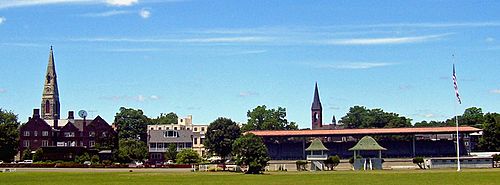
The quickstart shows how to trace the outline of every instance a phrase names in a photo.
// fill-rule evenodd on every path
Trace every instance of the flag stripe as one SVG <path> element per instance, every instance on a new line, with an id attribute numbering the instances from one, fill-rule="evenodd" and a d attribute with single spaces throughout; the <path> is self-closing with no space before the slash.
<path id="1" fill-rule="evenodd" d="M 459 94 L 457 82 L 455 71 L 455 67 L 453 63 L 453 75 L 452 75 L 454 87 L 456 96 L 459 104 L 461 104 L 461 100 Z"/>

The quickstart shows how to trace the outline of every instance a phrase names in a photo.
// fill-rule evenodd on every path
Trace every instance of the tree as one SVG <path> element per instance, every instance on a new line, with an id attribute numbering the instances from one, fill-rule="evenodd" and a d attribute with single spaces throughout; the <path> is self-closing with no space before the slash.
<path id="1" fill-rule="evenodd" d="M 118 113 L 116 113 L 114 123 L 117 127 L 118 136 L 119 140 L 126 139 L 136 139 L 141 141 L 146 142 L 147 138 L 147 124 L 149 120 L 143 113 L 143 111 L 139 109 L 135 110 L 135 109 L 121 107 Z"/>
<path id="2" fill-rule="evenodd" d="M 141 161 L 145 159 L 146 159 L 148 154 L 148 150 L 147 146 L 144 142 L 138 141 L 134 139 L 123 139 L 119 141 L 118 159 L 119 158 L 122 162 Z"/>
<path id="3" fill-rule="evenodd" d="M 350 108 L 349 112 L 343 117 L 342 117 L 340 122 L 344 124 L 348 128 L 392 128 L 411 127 L 411 119 L 407 118 L 396 113 L 385 112 L 381 109 L 368 109 L 362 106 L 355 106 Z"/>
<path id="4" fill-rule="evenodd" d="M 86 161 L 90 161 L 91 159 L 89 154 L 85 152 L 85 153 L 76 157 L 75 160 L 76 163 L 84 163 Z"/>
<path id="5" fill-rule="evenodd" d="M 476 125 L 479 126 L 483 123 L 484 115 L 481 108 L 474 107 L 470 107 L 465 110 L 461 118 L 463 119 L 459 120 L 459 124 L 463 125 L 476 126 Z"/>
<path id="6" fill-rule="evenodd" d="M 195 151 L 191 149 L 183 149 L 176 155 L 177 163 L 182 164 L 196 164 L 201 162 L 201 158 L 199 154 Z"/>
<path id="7" fill-rule="evenodd" d="M 248 119 L 247 124 L 243 125 L 242 129 L 243 131 L 258 130 L 296 130 L 299 128 L 295 122 L 288 122 L 286 118 L 286 108 L 279 107 L 276 109 L 267 109 L 265 105 L 261 105 L 263 106 L 258 106 L 251 111 L 249 110 L 247 114 Z"/>
<path id="8" fill-rule="evenodd" d="M 263 142 L 261 138 L 251 133 L 244 135 L 236 140 L 233 145 L 233 154 L 235 161 L 237 165 L 247 165 L 248 169 L 247 173 L 253 174 L 257 174 L 262 172 L 270 159 L 268 153 L 267 149 Z"/>
<path id="9" fill-rule="evenodd" d="M 478 143 L 480 149 L 487 151 L 500 151 L 500 114 L 496 113 L 488 113 L 484 116 L 483 129 L 483 134 Z"/>
<path id="10" fill-rule="evenodd" d="M 178 120 L 178 117 L 176 113 L 172 112 L 171 112 L 167 114 L 163 114 L 163 112 L 160 116 L 156 118 L 151 120 L 151 123 L 154 124 L 177 124 Z"/>
<path id="11" fill-rule="evenodd" d="M 32 160 L 33 158 L 32 151 L 28 148 L 24 150 L 22 154 L 22 160 Z"/>
<path id="12" fill-rule="evenodd" d="M 90 160 L 92 164 L 96 164 L 99 163 L 100 159 L 98 155 L 93 155 L 90 159 Z"/>
<path id="13" fill-rule="evenodd" d="M 0 108 L 0 160 L 7 162 L 11 162 L 14 158 L 17 153 L 19 145 L 19 129 L 18 131 L 19 123 L 17 117 L 14 113 L 5 111 Z"/>
<path id="14" fill-rule="evenodd" d="M 178 154 L 176 145 L 174 144 L 169 144 L 167 150 L 164 155 L 164 157 L 166 160 L 170 160 L 175 161 L 176 159 L 177 154 Z"/>
<path id="15" fill-rule="evenodd" d="M 40 148 L 39 149 L 38 148 L 32 156 L 32 160 L 35 162 L 44 160 L 43 159 L 43 150 L 44 149 Z"/>
<path id="16" fill-rule="evenodd" d="M 363 118 L 367 116 L 368 112 L 368 110 L 363 106 L 355 106 L 350 108 L 348 114 L 347 112 L 346 116 L 342 117 L 340 121 L 342 123 L 348 128 L 362 128 L 361 126 L 363 123 Z"/>
<path id="17" fill-rule="evenodd" d="M 224 166 L 226 157 L 230 154 L 232 150 L 232 146 L 234 142 L 241 134 L 240 128 L 235 122 L 230 119 L 219 117 L 208 126 L 205 136 L 204 146 L 208 149 L 210 153 L 217 155 L 222 158 L 222 163 Z"/>
<path id="18" fill-rule="evenodd" d="M 330 169 L 331 170 L 333 170 L 340 162 L 340 157 L 337 155 L 333 156 L 328 157 L 326 161 L 325 162 L 326 167 Z"/>

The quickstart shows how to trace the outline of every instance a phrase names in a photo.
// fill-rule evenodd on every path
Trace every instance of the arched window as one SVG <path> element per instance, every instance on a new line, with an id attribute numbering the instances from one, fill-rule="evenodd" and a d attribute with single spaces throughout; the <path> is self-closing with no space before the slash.
<path id="1" fill-rule="evenodd" d="M 45 105 L 45 113 L 50 113 L 50 104 L 49 100 L 46 100 Z"/>
<path id="2" fill-rule="evenodd" d="M 315 123 L 318 119 L 318 113 L 315 112 L 314 115 L 314 121 Z"/>
<path id="3" fill-rule="evenodd" d="M 47 83 L 50 84 L 51 78 L 48 74 L 47 77 Z"/>

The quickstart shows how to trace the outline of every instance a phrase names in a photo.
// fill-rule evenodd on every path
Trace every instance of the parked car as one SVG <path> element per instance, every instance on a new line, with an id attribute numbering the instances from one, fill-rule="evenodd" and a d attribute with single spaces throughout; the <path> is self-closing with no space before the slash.
<path id="1" fill-rule="evenodd" d="M 173 160 L 169 160 L 164 163 L 165 164 L 174 164 Z"/>
<path id="2" fill-rule="evenodd" d="M 87 165 L 91 165 L 91 161 L 86 161 L 82 164 Z"/>
<path id="3" fill-rule="evenodd" d="M 134 161 L 130 163 L 129 162 L 129 167 L 134 168 L 140 168 L 144 167 L 144 166 L 143 162 L 139 161 Z"/>
<path id="4" fill-rule="evenodd" d="M 0 164 L 3 164 L 4 163 L 1 159 L 0 162 Z"/>
<path id="5" fill-rule="evenodd" d="M 32 164 L 33 162 L 33 160 L 26 160 L 18 162 L 20 164 Z"/>

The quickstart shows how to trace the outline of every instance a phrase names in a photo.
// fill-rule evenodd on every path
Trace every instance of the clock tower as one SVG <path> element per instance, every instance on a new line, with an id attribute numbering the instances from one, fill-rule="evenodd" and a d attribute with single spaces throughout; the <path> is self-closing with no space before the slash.
<path id="1" fill-rule="evenodd" d="M 60 118 L 60 106 L 58 89 L 56 72 L 55 68 L 53 52 L 52 46 L 51 45 L 48 61 L 47 71 L 46 71 L 44 87 L 42 95 L 41 110 L 42 119 L 56 120 Z"/>

